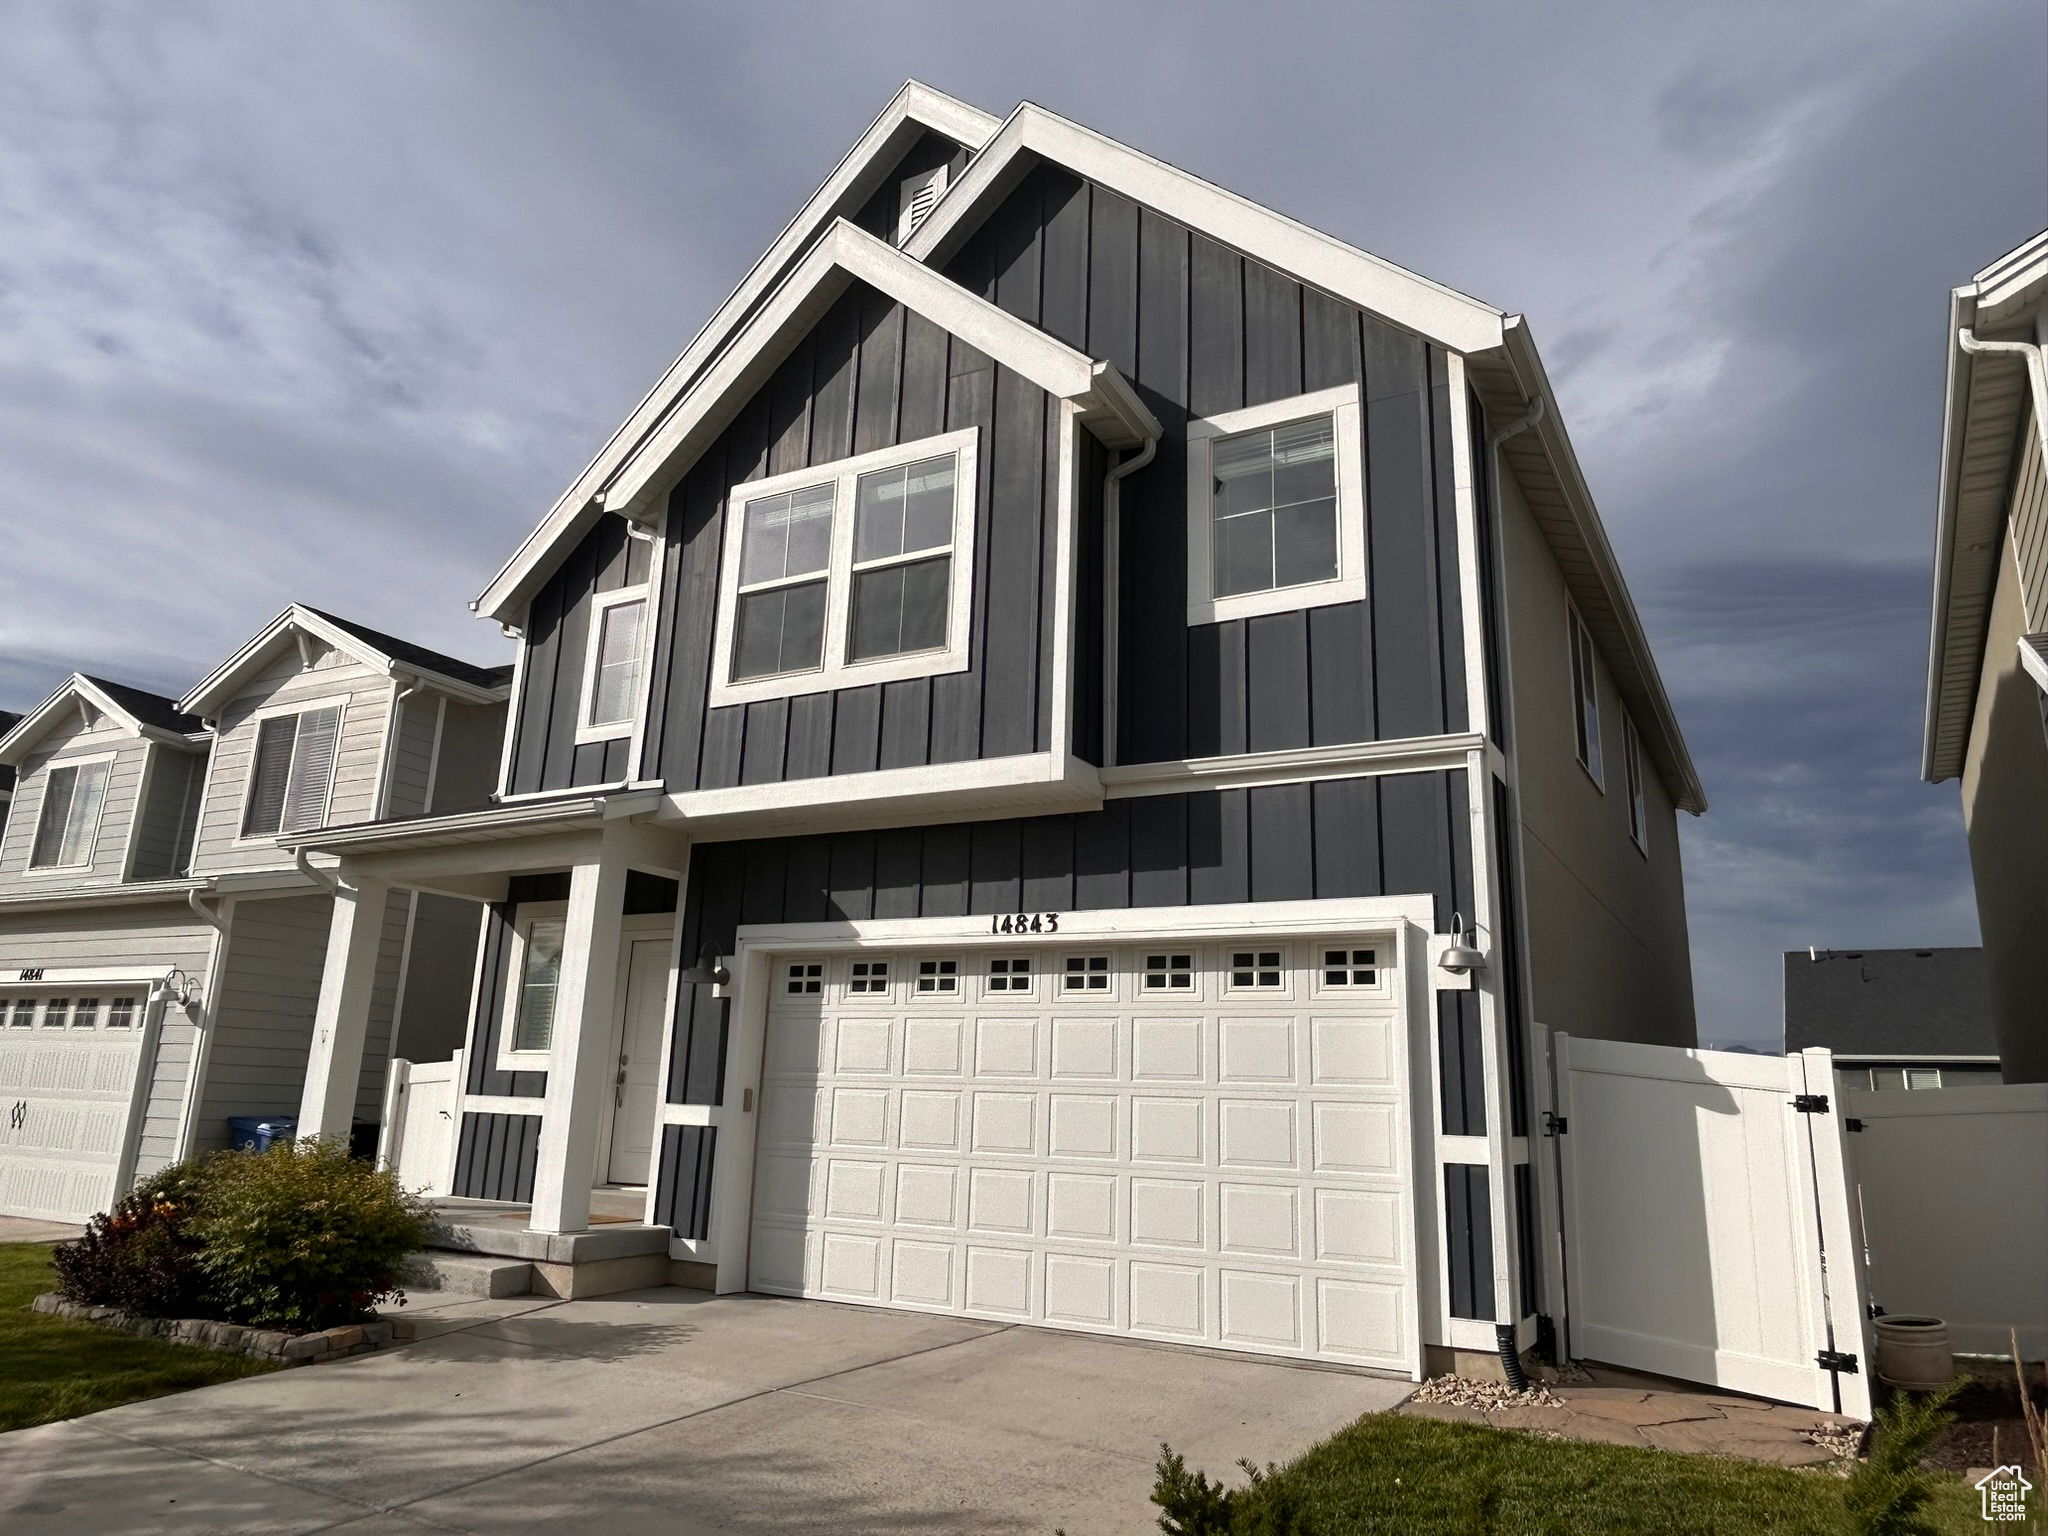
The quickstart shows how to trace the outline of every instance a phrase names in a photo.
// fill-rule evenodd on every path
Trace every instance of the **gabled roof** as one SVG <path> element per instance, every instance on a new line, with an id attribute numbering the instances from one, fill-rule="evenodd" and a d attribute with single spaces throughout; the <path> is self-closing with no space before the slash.
<path id="1" fill-rule="evenodd" d="M 24 716 L 16 716 L 0 738 L 0 764 L 19 767 L 36 743 L 63 718 L 65 711 L 82 701 L 107 717 L 128 735 L 182 745 L 204 737 L 203 722 L 181 711 L 172 699 L 140 689 L 74 672 L 48 699 Z"/>
<path id="2" fill-rule="evenodd" d="M 974 152 L 998 129 L 999 119 L 913 80 L 901 89 L 623 423 L 568 488 L 471 607 L 488 616 L 498 616 L 507 606 L 498 595 L 509 586 L 518 587 L 535 567 L 548 563 L 573 525 L 579 538 L 590 502 L 602 492 L 620 463 L 652 433 L 825 228 L 859 209 L 879 187 L 888 172 L 926 131 L 939 133 Z"/>
<path id="3" fill-rule="evenodd" d="M 391 677 L 403 676 L 468 703 L 494 702 L 509 696 L 510 668 L 483 668 L 294 603 L 177 703 L 179 708 L 196 715 L 212 717 L 237 694 L 242 685 L 278 651 L 303 634 L 347 654 L 369 668 Z"/>
<path id="4" fill-rule="evenodd" d="M 1076 175 L 1208 235 L 1264 263 L 1451 350 L 1469 354 L 1501 345 L 1502 312 L 1030 103 L 1021 104 L 938 203 L 906 245 L 905 252 L 932 265 L 941 265 L 1040 159 L 1054 162 Z"/>
<path id="5" fill-rule="evenodd" d="M 1986 630 L 2001 559 L 2016 435 L 2029 415 L 2030 396 L 2043 392 L 2023 356 L 2012 352 L 1967 351 L 1959 338 L 1966 329 L 1979 341 L 2039 341 L 2036 318 L 2048 289 L 2048 230 L 1983 269 L 1970 283 L 1952 290 L 1948 335 L 1948 374 L 1936 535 L 1922 773 L 1928 782 L 1941 782 L 1962 772 L 1982 668 Z M 2037 398 L 2032 405 L 2035 431 L 2048 449 L 2048 412 Z"/>
<path id="6" fill-rule="evenodd" d="M 1837 951 L 1791 951 L 1784 954 L 1784 1038 L 1787 1051 L 1823 1046 L 1842 1056 L 1968 1056 L 1997 1058 L 1998 1048 L 1991 1010 L 1988 970 L 1980 947 Z"/>

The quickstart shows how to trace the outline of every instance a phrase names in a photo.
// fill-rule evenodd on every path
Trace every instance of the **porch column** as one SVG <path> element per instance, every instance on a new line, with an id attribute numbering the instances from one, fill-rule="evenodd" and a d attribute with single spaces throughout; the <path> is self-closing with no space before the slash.
<path id="1" fill-rule="evenodd" d="M 341 885 L 334 896 L 329 939 L 297 1125 L 299 1138 L 348 1136 L 352 1125 L 389 884 L 379 879 L 354 878 Z"/>
<path id="2" fill-rule="evenodd" d="M 611 1040 L 627 866 L 621 834 L 609 825 L 601 837 L 594 860 L 573 865 L 530 1220 L 531 1230 L 555 1233 L 587 1230 L 603 1096 L 611 1084 Z"/>

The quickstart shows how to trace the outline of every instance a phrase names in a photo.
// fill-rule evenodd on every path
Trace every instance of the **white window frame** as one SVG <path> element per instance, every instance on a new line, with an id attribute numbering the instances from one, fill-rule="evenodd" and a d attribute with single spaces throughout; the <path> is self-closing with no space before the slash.
<path id="1" fill-rule="evenodd" d="M 118 750 L 89 753 L 73 757 L 53 759 L 43 765 L 35 815 L 25 828 L 27 835 L 27 850 L 24 856 L 23 873 L 28 877 L 76 875 L 80 870 L 92 870 L 108 804 L 113 792 L 113 764 L 119 756 Z M 85 844 L 85 856 L 82 861 L 66 864 L 34 865 L 33 859 L 51 772 L 67 768 L 80 768 L 102 762 L 109 764 L 106 791 L 102 796 L 97 816 Z M 61 830 L 58 839 L 60 855 L 64 838 Z"/>
<path id="2" fill-rule="evenodd" d="M 594 595 L 591 604 L 577 715 L 576 743 L 606 742 L 631 736 L 638 727 L 646 697 L 653 631 L 651 581 Z M 623 720 L 600 724 L 591 723 L 605 616 L 610 609 L 636 600 L 645 603 L 639 638 L 639 674 L 635 688 L 631 713 Z"/>
<path id="3" fill-rule="evenodd" d="M 1254 936 L 1220 945 L 1216 951 L 1216 967 L 1223 999 L 1261 998 L 1291 1001 L 1295 993 L 1295 954 L 1293 945 Z M 1239 985 L 1235 982 L 1233 961 L 1236 953 L 1252 953 L 1254 982 L 1248 985 Z M 1258 985 L 1257 976 L 1276 969 L 1259 962 L 1259 956 L 1277 952 L 1279 982 L 1274 986 Z"/>
<path id="4" fill-rule="evenodd" d="M 798 471 L 734 485 L 728 489 L 709 704 L 715 707 L 965 671 L 969 664 L 976 526 L 978 521 L 978 428 L 968 428 Z M 846 662 L 853 580 L 854 491 L 860 475 L 949 454 L 956 455 L 956 486 L 950 598 L 946 647 L 858 662 Z M 741 546 L 746 504 L 768 496 L 830 483 L 835 486 L 832 540 L 826 570 L 826 620 L 820 668 L 737 682 L 729 681 L 737 630 Z M 942 551 L 916 552 L 929 559 Z"/>
<path id="5" fill-rule="evenodd" d="M 1191 421 L 1187 428 L 1187 621 L 1190 626 L 1365 600 L 1368 590 L 1360 389 L 1352 384 Z M 1274 427 L 1324 414 L 1333 416 L 1336 462 L 1338 573 L 1327 580 L 1222 597 L 1213 595 L 1211 445 L 1215 438 Z"/>
<path id="6" fill-rule="evenodd" d="M 518 1011 L 523 995 L 523 977 L 527 950 L 533 925 L 543 922 L 565 922 L 570 904 L 566 901 L 519 903 L 514 922 L 501 999 L 496 1069 L 507 1071 L 547 1071 L 552 1055 L 552 1035 L 549 1049 L 519 1050 L 513 1048 Z M 562 1019 L 557 1011 L 554 1026 L 559 1027 Z M 559 1009 L 559 977 L 557 1003 Z"/>
<path id="7" fill-rule="evenodd" d="M 1576 606 L 1568 602 L 1568 684 L 1573 710 L 1573 741 L 1575 758 L 1601 792 L 1605 792 L 1604 770 L 1605 752 L 1600 730 L 1600 721 L 1597 648 Z"/>
<path id="8" fill-rule="evenodd" d="M 249 746 L 243 786 L 236 813 L 234 847 L 275 847 L 275 839 L 283 833 L 282 818 L 278 832 L 243 834 L 240 829 L 246 825 L 256 782 L 261 721 L 281 716 L 309 714 L 329 709 L 339 710 L 334 753 L 316 827 L 326 827 L 332 807 L 332 794 L 339 775 L 353 693 L 268 705 L 251 712 L 235 728 L 249 730 Z M 284 803 L 289 804 L 291 773 L 296 767 L 297 738 L 295 734 L 293 757 L 288 769 Z"/>
<path id="9" fill-rule="evenodd" d="M 1622 715 L 1624 730 L 1624 764 L 1631 840 L 1646 858 L 1649 853 L 1646 792 L 1639 735 L 1628 712 L 1623 710 Z"/>

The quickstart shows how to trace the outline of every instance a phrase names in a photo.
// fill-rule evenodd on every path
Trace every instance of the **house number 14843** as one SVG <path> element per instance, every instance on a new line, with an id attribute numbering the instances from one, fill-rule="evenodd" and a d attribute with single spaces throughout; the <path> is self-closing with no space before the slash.
<path id="1" fill-rule="evenodd" d="M 1059 926 L 1059 914 L 1055 912 L 1000 914 L 991 917 L 991 933 L 1002 935 L 1057 933 Z"/>

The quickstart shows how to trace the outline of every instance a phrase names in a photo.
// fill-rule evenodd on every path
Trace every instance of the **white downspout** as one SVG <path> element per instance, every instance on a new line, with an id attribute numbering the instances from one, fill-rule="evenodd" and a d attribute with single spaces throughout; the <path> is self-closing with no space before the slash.
<path id="1" fill-rule="evenodd" d="M 1529 410 L 1521 417 L 1490 434 L 1488 440 L 1489 448 L 1496 449 L 1509 439 L 1539 423 L 1545 415 L 1545 398 L 1539 394 L 1534 400 Z"/>
<path id="2" fill-rule="evenodd" d="M 2024 357 L 2029 377 L 2036 431 L 2041 440 L 2044 463 L 2048 463 L 2048 363 L 2039 344 L 2023 341 L 1980 341 L 1968 326 L 1958 329 L 1958 343 L 1966 353 L 1995 353 L 2016 354 Z M 2013 555 L 2026 627 L 2030 630 L 2034 627 L 2037 612 L 2033 597 L 2026 589 L 2026 574 L 2017 543 L 2017 529 L 2007 517 L 2007 544 Z"/>
<path id="3" fill-rule="evenodd" d="M 1120 481 L 1153 461 L 1159 441 L 1157 435 L 1147 437 L 1137 456 L 1121 461 L 1106 473 L 1104 485 L 1105 566 L 1103 665 L 1103 767 L 1118 763 L 1120 590 Z"/>
<path id="4" fill-rule="evenodd" d="M 305 847 L 295 847 L 292 851 L 293 863 L 296 870 L 317 885 L 323 887 L 331 894 L 338 893 L 342 882 L 336 874 L 313 865 Z"/>

